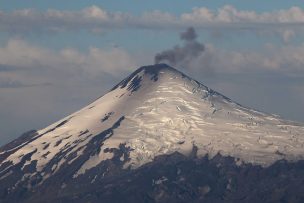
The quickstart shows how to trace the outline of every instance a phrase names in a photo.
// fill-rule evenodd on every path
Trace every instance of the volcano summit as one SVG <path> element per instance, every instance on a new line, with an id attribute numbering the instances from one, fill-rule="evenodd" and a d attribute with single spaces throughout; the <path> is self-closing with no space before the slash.
<path id="1" fill-rule="evenodd" d="M 84 108 L 41 130 L 28 132 L 12 142 L 0 148 L 0 202 L 156 202 L 271 202 L 286 201 L 300 202 L 303 200 L 304 182 L 304 125 L 282 119 L 278 116 L 264 113 L 244 107 L 194 80 L 164 63 L 140 68 L 118 84 L 109 92 Z"/>

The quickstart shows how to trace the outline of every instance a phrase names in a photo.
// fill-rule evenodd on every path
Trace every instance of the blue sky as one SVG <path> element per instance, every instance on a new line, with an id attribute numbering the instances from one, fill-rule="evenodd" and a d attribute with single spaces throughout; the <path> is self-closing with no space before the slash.
<path id="1" fill-rule="evenodd" d="M 101 95 L 140 65 L 153 64 L 155 55 L 164 51 L 174 51 L 175 46 L 184 47 L 187 42 L 180 40 L 180 34 L 192 26 L 198 36 L 194 41 L 206 48 L 195 56 L 185 55 L 191 58 L 191 62 L 180 61 L 175 67 L 221 93 L 246 106 L 272 113 L 278 114 L 288 119 L 304 122 L 304 45 L 303 40 L 304 26 L 304 2 L 299 0 L 270 0 L 266 1 L 240 0 L 229 1 L 215 0 L 179 0 L 171 1 L 157 0 L 153 1 L 135 0 L 107 1 L 86 1 L 74 0 L 60 1 L 13 0 L 9 1 L 0 1 L 0 127 L 0 145 L 11 140 L 25 131 L 42 128 L 80 108 Z"/>

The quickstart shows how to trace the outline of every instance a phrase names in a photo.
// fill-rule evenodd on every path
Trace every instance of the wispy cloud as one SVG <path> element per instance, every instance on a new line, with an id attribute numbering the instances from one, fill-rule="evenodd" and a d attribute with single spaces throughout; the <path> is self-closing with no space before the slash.
<path id="1" fill-rule="evenodd" d="M 11 78 L 1 77 L 0 78 L 0 88 L 24 88 L 28 87 L 45 86 L 53 85 L 50 83 L 42 83 L 38 84 L 24 83 L 20 81 L 16 80 L 12 80 Z"/>
<path id="2" fill-rule="evenodd" d="M 100 84 L 104 81 L 114 80 L 123 76 L 131 71 L 136 67 L 144 64 L 138 64 L 141 62 L 137 58 L 136 54 L 133 55 L 121 48 L 117 48 L 103 49 L 94 47 L 90 47 L 86 50 L 81 51 L 77 49 L 69 48 L 63 48 L 59 50 L 55 50 L 35 45 L 24 40 L 14 38 L 9 40 L 6 45 L 0 46 L 0 88 L 26 88 L 41 86 L 41 87 L 55 85 L 64 87 L 69 86 L 86 86 Z"/>
<path id="3" fill-rule="evenodd" d="M 14 66 L 11 66 L 6 64 L 4 65 L 5 64 L 0 64 L 0 72 L 7 72 L 16 71 L 20 70 L 20 69 Z"/>
<path id="4" fill-rule="evenodd" d="M 0 48 L 0 71 L 4 71 L 6 72 L 20 70 L 18 71 L 27 70 L 32 70 L 38 73 L 45 71 L 47 72 L 51 70 L 55 72 L 65 73 L 71 73 L 89 75 L 93 76 L 97 73 L 106 73 L 111 75 L 115 75 L 118 72 L 129 70 L 134 64 L 134 60 L 128 52 L 120 48 L 114 48 L 106 50 L 94 47 L 89 47 L 87 51 L 82 52 L 76 49 L 66 48 L 57 51 L 33 45 L 24 40 L 16 39 L 9 39 L 7 44 Z"/>
<path id="5" fill-rule="evenodd" d="M 235 72 L 245 71 L 248 72 L 254 72 L 264 70 L 276 72 L 291 76 L 300 75 L 304 76 L 304 60 L 302 56 L 304 55 L 304 44 L 300 44 L 296 46 L 288 45 L 280 47 L 275 45 L 267 44 L 263 47 L 263 51 L 258 52 L 254 51 L 234 51 L 228 50 L 218 49 L 212 46 L 213 45 L 208 46 L 208 51 L 215 57 L 213 61 L 217 67 L 225 67 L 221 69 L 219 68 L 217 69 L 222 72 L 228 71 Z"/>
<path id="6" fill-rule="evenodd" d="M 196 23 L 194 24 L 200 25 L 204 23 L 250 23 L 269 24 L 273 24 L 304 23 L 304 11 L 299 7 L 292 7 L 289 9 L 272 11 L 270 12 L 256 13 L 258 12 L 247 10 L 239 10 L 232 6 L 227 5 L 215 11 L 213 11 L 207 8 L 203 7 L 198 8 L 194 8 L 191 13 L 185 13 L 181 15 L 181 19 L 185 22 Z"/>
<path id="7" fill-rule="evenodd" d="M 222 7 L 216 10 L 212 10 L 205 7 L 199 7 L 195 8 L 190 12 L 183 13 L 179 15 L 161 11 L 148 11 L 138 16 L 129 13 L 117 12 L 111 12 L 95 5 L 79 10 L 58 10 L 50 9 L 46 11 L 42 11 L 31 9 L 24 9 L 8 12 L 4 11 L 0 11 L 0 31 L 24 33 L 39 32 L 53 32 L 77 30 L 86 30 L 96 32 L 106 29 L 125 28 L 146 29 L 159 29 L 164 28 L 168 29 L 177 28 L 185 28 L 191 26 L 198 28 L 223 28 L 235 28 L 248 29 L 252 28 L 267 29 L 277 27 L 291 27 L 296 28 L 303 25 L 304 21 L 304 10 L 299 7 L 291 7 L 291 8 L 260 13 L 248 10 L 239 10 L 232 6 L 228 5 Z"/>

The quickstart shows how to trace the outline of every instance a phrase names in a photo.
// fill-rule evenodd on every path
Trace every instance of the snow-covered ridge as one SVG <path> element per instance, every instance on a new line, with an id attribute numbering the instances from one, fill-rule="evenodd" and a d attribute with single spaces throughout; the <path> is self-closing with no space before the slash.
<path id="1" fill-rule="evenodd" d="M 113 158 L 113 149 L 118 149 L 121 144 L 131 148 L 129 161 L 125 163 L 124 167 L 136 168 L 151 161 L 158 155 L 169 154 L 177 151 L 186 155 L 190 153 L 195 145 L 198 149 L 198 155 L 203 156 L 207 155 L 212 157 L 218 153 L 222 155 L 235 157 L 236 161 L 256 164 L 267 166 L 281 159 L 293 161 L 303 159 L 304 151 L 304 126 L 283 120 L 278 117 L 243 107 L 176 70 L 164 64 L 141 67 L 116 86 L 109 92 L 84 108 L 39 131 L 35 139 L 26 144 L 22 144 L 1 163 L 0 178 L 8 174 L 12 165 L 21 164 L 23 168 L 36 161 L 36 169 L 34 174 L 43 173 L 45 178 L 57 172 L 63 163 L 72 163 L 83 155 L 89 142 L 101 133 L 107 132 L 102 143 L 96 153 L 90 155 L 89 159 L 85 160 L 73 177 L 77 177 L 106 160 Z M 58 161 L 53 163 L 50 171 L 46 171 L 46 167 L 55 157 Z M 26 155 L 31 157 L 25 163 L 23 159 Z M 4 154 L 8 152 L 0 152 Z"/>

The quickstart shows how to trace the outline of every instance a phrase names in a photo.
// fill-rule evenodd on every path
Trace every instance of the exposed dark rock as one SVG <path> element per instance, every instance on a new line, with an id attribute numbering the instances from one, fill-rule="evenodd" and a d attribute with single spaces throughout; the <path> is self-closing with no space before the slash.
<path id="1" fill-rule="evenodd" d="M 137 91 L 140 87 L 141 85 L 140 84 L 142 80 L 142 77 L 136 76 L 131 80 L 131 81 L 127 89 L 129 91 L 131 91 L 131 93 Z"/>
<path id="2" fill-rule="evenodd" d="M 32 130 L 23 134 L 18 138 L 7 144 L 1 147 L 0 148 L 0 152 L 5 152 L 5 153 L 0 155 L 0 162 L 1 162 L 5 159 L 10 155 L 12 154 L 19 149 L 19 148 L 28 143 L 28 140 L 32 140 L 32 138 L 38 135 L 37 131 L 36 130 Z"/>
<path id="3" fill-rule="evenodd" d="M 129 153 L 131 149 L 125 147 L 125 145 L 120 145 L 120 149 L 107 149 L 115 154 L 113 158 L 102 162 L 82 175 L 73 178 L 73 174 L 77 171 L 76 163 L 69 166 L 67 165 L 52 177 L 41 184 L 37 185 L 42 178 L 38 176 L 31 180 L 32 189 L 20 184 L 20 187 L 13 196 L 7 192 L 1 195 L 2 202 L 106 202 L 223 202 L 303 202 L 304 198 L 304 161 L 300 161 L 293 163 L 289 163 L 285 161 L 279 161 L 269 167 L 265 168 L 249 164 L 236 165 L 234 157 L 224 157 L 218 154 L 210 160 L 206 157 L 198 158 L 196 155 L 196 149 L 194 148 L 191 156 L 185 156 L 177 152 L 170 155 L 164 155 L 156 157 L 154 161 L 134 170 L 128 169 L 123 169 L 123 165 L 129 160 Z"/>
<path id="4" fill-rule="evenodd" d="M 103 122 L 109 119 L 112 114 L 113 116 L 114 112 L 110 112 L 106 114 L 105 115 L 101 120 L 101 122 Z"/>
<path id="5" fill-rule="evenodd" d="M 156 81 L 158 80 L 158 75 L 161 70 L 168 69 L 174 69 L 169 66 L 165 64 L 154 64 L 156 65 L 147 66 L 143 66 L 138 69 L 131 74 L 125 79 L 112 88 L 110 91 L 112 91 L 118 88 L 118 87 L 123 88 L 125 88 L 129 83 L 129 82 L 135 78 L 136 78 L 136 75 L 142 71 L 144 71 L 148 74 L 151 75 L 151 80 Z M 137 86 L 139 81 L 139 76 L 134 82 L 136 81 Z"/>

